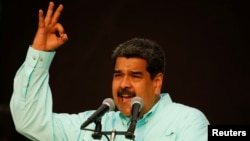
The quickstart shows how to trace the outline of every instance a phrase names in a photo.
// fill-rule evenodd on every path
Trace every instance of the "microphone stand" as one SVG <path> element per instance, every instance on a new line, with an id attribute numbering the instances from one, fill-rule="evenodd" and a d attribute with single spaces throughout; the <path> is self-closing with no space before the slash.
<path id="1" fill-rule="evenodd" d="M 135 137 L 134 132 L 136 125 L 137 121 L 131 121 L 130 125 L 126 133 L 125 132 L 125 137 L 129 139 L 134 140 Z"/>
<path id="2" fill-rule="evenodd" d="M 94 121 L 94 122 L 96 126 L 95 127 L 94 133 L 92 135 L 93 138 L 96 139 L 101 139 L 102 135 L 102 131 L 101 133 L 102 128 L 101 119 L 98 119 Z"/>
<path id="3" fill-rule="evenodd" d="M 115 136 L 118 135 L 125 135 L 126 138 L 131 140 L 134 141 L 135 137 L 134 133 L 137 122 L 137 119 L 133 120 L 132 119 L 129 127 L 127 131 L 118 131 L 114 130 L 110 131 L 102 131 L 102 129 L 101 118 L 97 118 L 99 119 L 94 120 L 95 125 L 95 129 L 94 130 L 85 128 L 81 130 L 86 130 L 91 131 L 93 132 L 92 137 L 94 139 L 98 139 L 100 140 L 103 134 L 107 139 L 109 141 L 113 141 L 115 140 Z M 109 139 L 107 135 L 110 135 L 110 139 Z"/>
<path id="4" fill-rule="evenodd" d="M 85 130 L 94 132 L 92 135 L 93 138 L 96 139 L 101 139 L 102 135 L 104 135 L 107 139 L 109 141 L 115 141 L 115 136 L 118 135 L 124 135 L 128 132 L 124 131 L 118 131 L 114 130 L 110 131 L 101 131 L 101 123 L 100 121 L 102 120 L 98 120 L 94 122 L 96 125 L 95 129 L 94 130 L 85 128 L 81 130 Z M 110 135 L 110 139 L 109 139 L 107 135 Z"/>

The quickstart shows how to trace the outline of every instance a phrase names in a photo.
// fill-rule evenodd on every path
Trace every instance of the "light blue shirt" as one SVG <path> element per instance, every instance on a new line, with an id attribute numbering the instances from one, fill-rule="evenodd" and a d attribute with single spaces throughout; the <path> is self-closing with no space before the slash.
<path id="1" fill-rule="evenodd" d="M 56 52 L 42 52 L 29 47 L 27 55 L 24 62 L 17 72 L 14 81 L 14 91 L 10 102 L 11 112 L 14 122 L 17 131 L 31 140 L 48 141 L 89 141 L 94 140 L 92 137 L 93 132 L 80 129 L 81 124 L 95 111 L 87 111 L 79 113 L 80 114 L 53 113 L 52 108 L 52 97 L 49 85 L 49 68 Z M 168 93 L 163 93 L 159 101 L 149 112 L 144 115 L 142 119 L 138 120 L 134 134 L 135 136 L 135 141 L 207 141 L 208 129 L 208 125 L 209 123 L 207 119 L 201 111 L 195 108 L 172 102 L 172 101 Z M 113 111 L 105 114 L 102 118 L 102 131 L 127 131 L 129 124 L 129 118 L 124 116 L 119 111 L 115 112 Z M 130 139 L 126 139 L 124 135 L 120 135 L 116 134 L 115 139 L 117 141 L 131 141 Z M 95 124 L 92 123 L 86 128 L 91 129 L 95 129 Z M 107 141 L 106 137 L 103 135 L 100 141 Z"/>

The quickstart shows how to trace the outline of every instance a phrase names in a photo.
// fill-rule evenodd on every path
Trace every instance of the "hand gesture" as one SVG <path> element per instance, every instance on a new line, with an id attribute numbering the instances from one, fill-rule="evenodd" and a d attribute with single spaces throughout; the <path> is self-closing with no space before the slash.
<path id="1" fill-rule="evenodd" d="M 54 3 L 52 2 L 50 2 L 48 8 L 47 13 L 45 17 L 44 16 L 43 10 L 40 9 L 39 12 L 38 16 L 39 20 L 37 32 L 33 41 L 32 47 L 35 49 L 43 51 L 49 51 L 54 50 L 66 42 L 68 38 L 66 33 L 65 32 L 63 27 L 58 21 L 59 18 L 63 9 L 63 5 L 61 3 L 58 7 L 55 11 L 56 12 L 53 11 L 54 7 Z"/>

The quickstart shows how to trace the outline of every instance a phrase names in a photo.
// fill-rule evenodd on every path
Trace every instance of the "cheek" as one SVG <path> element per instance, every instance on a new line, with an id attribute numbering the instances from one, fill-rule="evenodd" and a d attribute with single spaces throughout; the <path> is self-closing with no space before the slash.
<path id="1" fill-rule="evenodd" d="M 112 83 L 112 88 L 113 94 L 118 88 L 118 83 L 117 82 L 113 80 Z"/>
<path id="2" fill-rule="evenodd" d="M 119 88 L 119 86 L 116 80 L 115 82 L 113 79 L 112 84 L 112 93 L 113 97 L 116 97 L 117 96 L 117 92 Z"/>
<path id="3" fill-rule="evenodd" d="M 155 96 L 155 90 L 152 84 L 146 84 L 148 85 L 144 85 L 140 87 L 138 87 L 136 93 L 137 91 L 138 96 L 142 97 L 145 101 L 147 103 L 153 99 L 151 98 Z"/>
<path id="4" fill-rule="evenodd" d="M 138 88 L 135 90 L 139 91 L 137 92 L 143 95 L 148 96 L 152 94 L 153 94 L 154 90 L 154 88 L 153 83 L 148 83 L 150 82 L 146 83 L 143 83 L 136 86 L 134 87 Z"/>

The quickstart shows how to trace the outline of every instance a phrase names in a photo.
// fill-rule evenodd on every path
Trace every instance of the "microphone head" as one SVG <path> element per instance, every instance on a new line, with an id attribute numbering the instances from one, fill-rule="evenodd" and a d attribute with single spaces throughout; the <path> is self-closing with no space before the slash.
<path id="1" fill-rule="evenodd" d="M 113 111 L 115 108 L 115 104 L 113 99 L 111 98 L 107 98 L 105 99 L 104 99 L 102 104 L 107 105 L 109 107 L 109 111 Z"/>
<path id="2" fill-rule="evenodd" d="M 142 109 L 144 105 L 143 101 L 141 97 L 133 97 L 131 101 L 131 106 L 133 106 L 135 104 L 139 104 L 140 106 L 139 112 L 140 110 L 141 112 L 141 108 Z"/>

